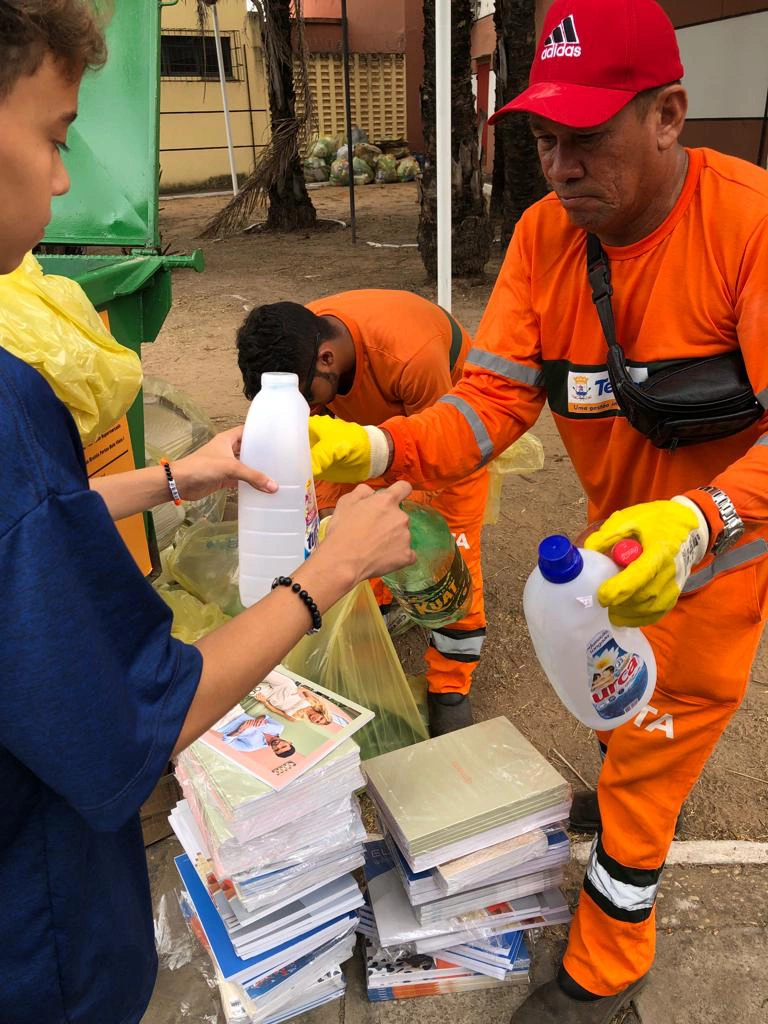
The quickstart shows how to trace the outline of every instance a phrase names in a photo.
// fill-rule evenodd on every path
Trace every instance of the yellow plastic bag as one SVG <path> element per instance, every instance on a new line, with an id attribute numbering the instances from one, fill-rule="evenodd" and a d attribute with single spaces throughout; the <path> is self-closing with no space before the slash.
<path id="1" fill-rule="evenodd" d="M 323 615 L 323 627 L 318 634 L 304 637 L 282 661 L 289 669 L 337 693 L 374 711 L 376 717 L 355 735 L 363 760 L 427 739 L 428 733 L 368 582 L 363 582 Z"/>
<path id="2" fill-rule="evenodd" d="M 167 548 L 163 562 L 165 571 L 188 592 L 203 602 L 217 605 L 228 615 L 235 615 L 242 611 L 239 595 L 238 525 L 236 521 L 212 522 L 206 519 L 201 519 L 188 527 L 184 527 L 177 536 L 174 547 Z"/>
<path id="3" fill-rule="evenodd" d="M 155 584 L 156 590 L 173 612 L 172 635 L 183 642 L 192 643 L 229 620 L 230 616 L 225 615 L 216 604 L 204 603 L 182 589 L 170 586 L 166 583 Z"/>
<path id="4" fill-rule="evenodd" d="M 129 409 L 141 386 L 142 374 L 139 356 L 114 339 L 80 286 L 68 278 L 44 274 L 36 258 L 30 253 L 13 273 L 0 276 L 0 345 L 39 371 L 46 379 L 73 416 L 84 446 L 92 442 L 110 427 Z"/>
<path id="5" fill-rule="evenodd" d="M 542 469 L 544 464 L 544 452 L 542 442 L 534 435 L 527 432 L 488 465 L 489 483 L 484 519 L 484 524 L 492 525 L 498 522 L 501 494 L 504 477 L 509 474 L 522 474 L 536 472 Z"/>

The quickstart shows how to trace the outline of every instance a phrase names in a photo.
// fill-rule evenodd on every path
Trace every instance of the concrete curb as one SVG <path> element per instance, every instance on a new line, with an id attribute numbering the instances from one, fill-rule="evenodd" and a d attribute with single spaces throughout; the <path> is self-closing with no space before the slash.
<path id="1" fill-rule="evenodd" d="M 682 865 L 696 866 L 719 865 L 761 865 L 768 864 L 768 843 L 741 841 L 673 841 L 666 863 L 667 866 Z M 575 842 L 573 846 L 573 859 L 580 864 L 586 864 L 591 847 L 591 842 Z"/>

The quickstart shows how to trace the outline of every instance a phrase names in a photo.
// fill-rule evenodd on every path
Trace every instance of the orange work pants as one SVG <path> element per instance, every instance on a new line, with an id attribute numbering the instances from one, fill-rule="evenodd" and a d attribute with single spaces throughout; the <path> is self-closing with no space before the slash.
<path id="1" fill-rule="evenodd" d="M 650 704 L 631 721 L 615 730 L 597 733 L 605 756 L 598 784 L 602 829 L 593 847 L 563 964 L 568 974 L 585 989 L 598 996 L 616 994 L 650 970 L 655 954 L 655 897 L 680 810 L 728 722 L 743 698 L 762 629 L 768 580 L 768 564 L 765 558 L 716 577 L 704 588 L 682 596 L 674 610 L 645 631 L 654 651 L 658 670 L 656 690 Z"/>
<path id="2" fill-rule="evenodd" d="M 431 631 L 426 655 L 428 690 L 437 693 L 450 692 L 469 693 L 473 672 L 479 661 L 486 631 L 481 560 L 481 535 L 488 489 L 488 472 L 482 468 L 459 482 L 440 491 L 422 491 L 413 493 L 411 499 L 429 505 L 445 517 L 470 572 L 473 585 L 472 603 L 468 615 L 447 627 Z M 352 488 L 316 481 L 318 505 L 321 511 L 334 507 L 340 496 Z M 393 597 L 381 580 L 372 580 L 372 585 L 379 604 L 385 611 Z"/>

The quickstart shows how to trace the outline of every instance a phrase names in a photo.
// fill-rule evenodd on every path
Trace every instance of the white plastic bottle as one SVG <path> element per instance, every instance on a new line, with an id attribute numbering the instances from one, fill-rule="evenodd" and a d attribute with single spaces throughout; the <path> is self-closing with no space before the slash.
<path id="1" fill-rule="evenodd" d="M 299 391 L 297 375 L 289 373 L 264 373 L 260 391 L 253 400 L 245 422 L 240 455 L 242 462 L 265 473 L 278 483 L 279 491 L 271 494 L 261 492 L 241 481 L 239 485 L 238 517 L 239 555 L 239 585 L 241 602 L 247 608 L 269 593 L 273 579 L 280 575 L 289 576 L 313 550 L 318 540 L 318 513 L 311 467 L 308 427 L 309 407 Z"/>
<path id="2" fill-rule="evenodd" d="M 608 731 L 632 719 L 651 699 L 656 683 L 656 663 L 651 646 L 639 628 L 617 627 L 611 624 L 607 610 L 599 604 L 596 594 L 600 584 L 620 570 L 615 561 L 600 553 L 577 548 L 565 536 L 553 535 L 540 542 L 538 567 L 530 575 L 524 590 L 523 605 L 528 627 L 538 659 L 551 684 L 569 711 L 589 728 Z M 641 552 L 637 542 L 620 542 L 634 545 L 634 553 L 624 553 L 621 561 L 624 566 Z"/>

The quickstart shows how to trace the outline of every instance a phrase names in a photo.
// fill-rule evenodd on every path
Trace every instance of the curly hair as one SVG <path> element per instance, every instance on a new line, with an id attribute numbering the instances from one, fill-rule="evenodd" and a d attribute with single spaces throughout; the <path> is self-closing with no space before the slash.
<path id="1" fill-rule="evenodd" d="M 238 364 L 243 378 L 245 395 L 250 401 L 260 391 L 262 373 L 281 372 L 295 373 L 302 382 L 309 373 L 314 356 L 316 339 L 324 340 L 333 334 L 326 320 L 300 304 L 291 302 L 280 302 L 256 307 L 248 314 L 237 334 Z"/>
<path id="2" fill-rule="evenodd" d="M 52 55 L 67 76 L 75 80 L 88 68 L 96 69 L 104 65 L 107 58 L 107 49 L 104 37 L 104 27 L 111 9 L 111 0 L 0 0 L 0 101 L 7 96 L 21 77 L 35 74 L 48 52 Z"/>

